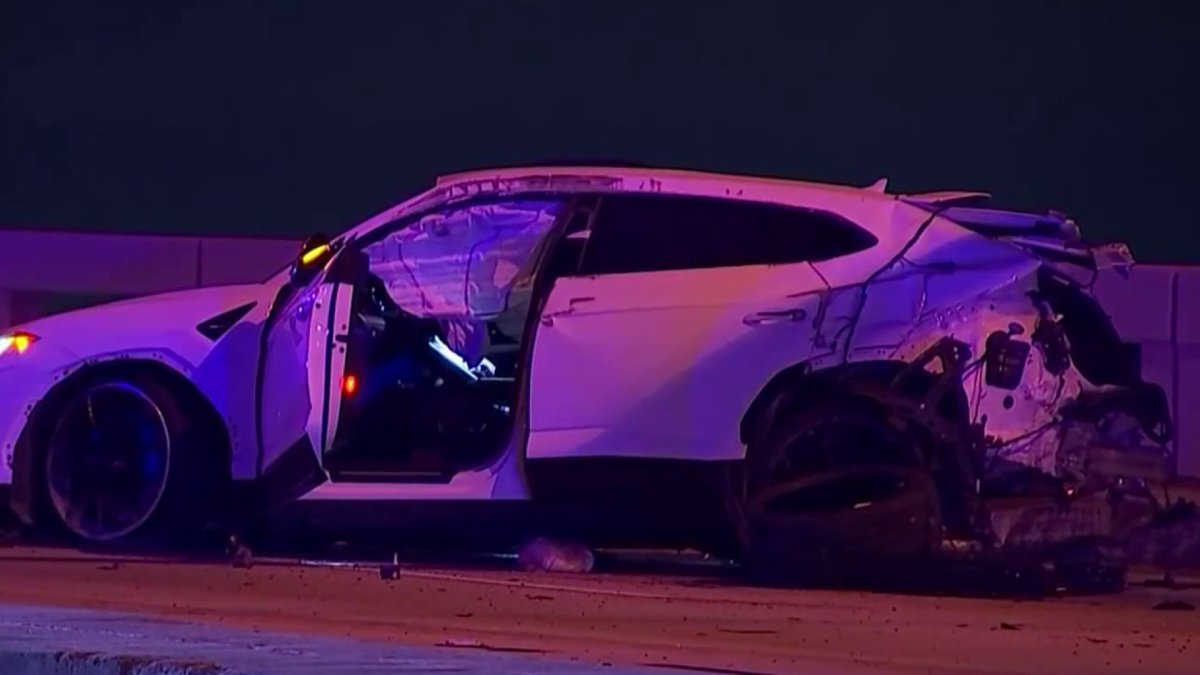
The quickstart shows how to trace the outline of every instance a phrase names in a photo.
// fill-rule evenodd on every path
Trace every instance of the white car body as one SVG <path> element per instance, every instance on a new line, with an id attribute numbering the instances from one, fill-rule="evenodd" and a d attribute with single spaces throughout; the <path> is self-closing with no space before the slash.
<path id="1" fill-rule="evenodd" d="M 0 355 L 0 484 L 15 484 L 14 507 L 29 519 L 28 494 L 37 490 L 27 470 L 31 415 L 54 388 L 80 371 L 103 364 L 150 360 L 188 382 L 211 407 L 228 443 L 229 475 L 236 484 L 262 483 L 298 442 L 311 457 L 310 475 L 287 480 L 280 499 L 360 501 L 453 500 L 525 500 L 538 497 L 529 480 L 531 464 L 591 459 L 737 463 L 748 452 L 744 421 L 772 380 L 799 367 L 808 373 L 836 370 L 854 362 L 912 362 L 943 338 L 954 338 L 979 357 L 996 331 L 1027 338 L 1037 330 L 1040 314 L 1029 298 L 1042 269 L 1057 263 L 1085 276 L 1097 265 L 1095 251 L 1079 244 L 1073 223 L 1064 218 L 965 208 L 978 194 L 895 195 L 878 185 L 867 188 L 667 170 L 594 167 L 547 167 L 481 171 L 444 177 L 433 188 L 340 235 L 323 272 L 290 299 L 276 304 L 286 271 L 260 285 L 208 288 L 114 303 L 32 322 L 16 329 L 37 339 L 24 353 Z M 340 343 L 355 288 L 326 278 L 342 255 L 399 222 L 475 199 L 529 195 L 653 195 L 792 207 L 839 218 L 868 233 L 877 243 L 845 255 L 812 261 L 558 277 L 541 304 L 528 368 L 517 377 L 525 413 L 492 460 L 440 480 L 362 480 L 331 475 L 325 465 L 342 420 L 346 351 Z M 1061 473 L 1060 435 L 1048 432 L 1063 403 L 1099 386 L 1073 367 L 1053 374 L 1035 347 L 1014 390 L 987 385 L 980 367 L 963 375 L 971 418 L 998 447 L 1021 440 L 1011 458 L 1050 474 Z M 253 304 L 214 340 L 198 333 L 197 325 L 224 312 Z M 678 247 L 689 247 L 687 228 L 678 229 Z"/>

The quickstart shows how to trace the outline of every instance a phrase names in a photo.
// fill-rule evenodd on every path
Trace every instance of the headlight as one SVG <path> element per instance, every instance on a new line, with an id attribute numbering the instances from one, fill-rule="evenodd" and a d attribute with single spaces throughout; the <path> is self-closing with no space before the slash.
<path id="1" fill-rule="evenodd" d="M 23 354 L 30 348 L 32 344 L 38 341 L 38 337 L 30 333 L 18 331 L 10 334 L 0 335 L 0 357 Z"/>

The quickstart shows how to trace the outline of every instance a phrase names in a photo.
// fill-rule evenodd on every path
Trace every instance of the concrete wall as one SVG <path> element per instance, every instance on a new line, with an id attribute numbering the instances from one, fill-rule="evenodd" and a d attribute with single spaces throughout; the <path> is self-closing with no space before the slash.
<path id="1" fill-rule="evenodd" d="M 103 234 L 17 230 L 0 230 L 0 328 L 30 320 L 49 311 L 59 311 L 124 296 L 133 296 L 210 285 L 259 282 L 293 260 L 300 244 L 294 241 L 254 239 Z"/>
<path id="2" fill-rule="evenodd" d="M 154 293 L 204 285 L 258 282 L 290 262 L 300 245 L 295 241 L 0 230 L 0 328 L 32 319 L 46 311 L 59 310 L 117 296 Z M 1200 476 L 1200 416 L 1192 411 L 1200 411 L 1200 316 L 1189 310 L 1200 305 L 1200 267 L 1140 265 L 1126 275 L 1106 271 L 1097 281 L 1096 290 L 1124 338 L 1142 343 L 1146 377 L 1166 388 L 1177 424 L 1176 449 L 1180 473 Z"/>
<path id="3" fill-rule="evenodd" d="M 12 315 L 11 304 L 12 306 L 11 292 L 0 289 L 0 330 L 17 322 Z"/>
<path id="4" fill-rule="evenodd" d="M 7 290 L 25 290 L 67 292 L 99 292 L 135 295 L 207 285 L 260 281 L 289 262 L 296 254 L 299 244 L 295 241 L 196 237 L 184 237 L 0 230 L 0 288 Z"/>
<path id="5" fill-rule="evenodd" d="M 1182 474 L 1200 476 L 1200 416 L 1194 413 L 1200 410 L 1200 316 L 1195 310 L 1200 304 L 1200 266 L 1175 266 L 1139 265 L 1126 275 L 1106 271 L 1097 281 L 1095 290 L 1123 338 L 1142 344 L 1145 378 L 1163 386 L 1170 399 L 1177 432 L 1175 444 L 1178 469 Z"/>

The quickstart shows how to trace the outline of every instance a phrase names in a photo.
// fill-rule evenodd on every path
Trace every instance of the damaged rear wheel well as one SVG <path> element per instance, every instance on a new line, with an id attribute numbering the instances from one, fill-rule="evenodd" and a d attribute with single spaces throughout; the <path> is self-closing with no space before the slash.
<path id="1" fill-rule="evenodd" d="M 855 363 L 816 372 L 800 365 L 783 371 L 764 388 L 741 422 L 742 438 L 747 447 L 745 472 L 755 472 L 778 445 L 779 434 L 787 432 L 788 426 L 822 411 L 858 411 L 912 440 L 919 470 L 928 471 L 938 490 L 943 524 L 957 536 L 968 536 L 979 529 L 978 504 L 974 494 L 979 471 L 977 429 L 971 424 L 969 400 L 962 383 L 962 369 L 970 354 L 966 345 L 944 337 L 911 362 L 877 361 Z M 941 366 L 934 372 L 928 368 L 936 362 Z"/>
<path id="2" fill-rule="evenodd" d="M 932 390 L 938 380 L 938 376 L 901 361 L 880 360 L 859 362 L 820 371 L 811 371 L 807 363 L 797 364 L 782 371 L 770 380 L 751 404 L 742 419 L 739 432 L 741 442 L 749 447 L 766 438 L 775 422 L 800 407 L 830 395 L 854 392 L 902 397 L 918 404 L 919 399 Z M 952 424 L 969 424 L 969 407 L 966 393 L 960 382 L 954 382 L 935 407 L 935 413 Z"/>

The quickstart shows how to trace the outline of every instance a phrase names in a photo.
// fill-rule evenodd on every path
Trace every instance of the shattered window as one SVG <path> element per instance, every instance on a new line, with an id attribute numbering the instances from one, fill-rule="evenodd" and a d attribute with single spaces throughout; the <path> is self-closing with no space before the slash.
<path id="1" fill-rule="evenodd" d="M 551 199 L 525 199 L 460 207 L 428 215 L 366 248 L 371 271 L 383 281 L 391 297 L 400 307 L 415 315 L 429 317 L 492 317 L 505 309 L 513 283 L 559 215 L 563 202 Z"/>

